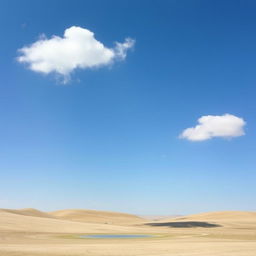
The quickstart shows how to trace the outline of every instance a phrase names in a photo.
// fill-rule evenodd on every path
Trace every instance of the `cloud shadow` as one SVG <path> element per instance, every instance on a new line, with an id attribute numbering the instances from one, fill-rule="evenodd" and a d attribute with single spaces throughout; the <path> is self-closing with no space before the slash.
<path id="1" fill-rule="evenodd" d="M 185 222 L 171 222 L 153 223 L 148 223 L 145 225 L 152 226 L 166 227 L 179 228 L 188 228 L 199 227 L 208 228 L 221 227 L 221 225 L 205 222 L 191 221 L 187 221 Z"/>

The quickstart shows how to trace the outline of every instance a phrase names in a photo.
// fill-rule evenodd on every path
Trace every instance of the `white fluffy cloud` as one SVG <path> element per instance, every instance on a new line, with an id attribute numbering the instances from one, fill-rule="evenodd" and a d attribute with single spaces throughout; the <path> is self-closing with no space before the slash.
<path id="1" fill-rule="evenodd" d="M 210 139 L 214 137 L 223 137 L 228 138 L 241 136 L 245 134 L 243 129 L 246 123 L 243 119 L 230 114 L 226 114 L 219 116 L 212 116 L 214 115 L 203 116 L 198 119 L 199 124 L 194 127 L 185 129 L 179 137 L 192 141 L 201 141 Z"/>
<path id="2" fill-rule="evenodd" d="M 84 28 L 73 26 L 65 30 L 63 37 L 56 36 L 52 36 L 52 38 L 48 39 L 44 36 L 32 44 L 19 49 L 20 56 L 17 58 L 18 62 L 27 64 L 29 69 L 36 72 L 40 72 L 45 74 L 54 73 L 61 75 L 66 80 L 68 79 L 71 72 L 78 68 L 83 69 L 103 66 L 111 64 L 115 61 L 125 59 L 127 54 L 128 49 L 132 48 L 135 42 L 133 39 L 129 38 L 125 39 L 124 43 L 116 43 L 114 48 L 108 48 L 94 38 L 94 33 Z"/>

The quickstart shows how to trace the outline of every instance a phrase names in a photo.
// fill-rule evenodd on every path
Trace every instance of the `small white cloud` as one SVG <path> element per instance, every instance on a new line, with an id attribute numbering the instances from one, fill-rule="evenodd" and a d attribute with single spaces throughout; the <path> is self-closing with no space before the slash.
<path id="1" fill-rule="evenodd" d="M 220 116 L 212 116 L 214 115 L 203 116 L 198 119 L 199 124 L 194 127 L 188 128 L 184 130 L 180 136 L 180 138 L 186 139 L 192 141 L 201 141 L 210 139 L 214 137 L 221 137 L 228 138 L 241 136 L 246 134 L 243 129 L 246 123 L 243 119 L 230 114 L 225 114 Z"/>
<path id="2" fill-rule="evenodd" d="M 124 43 L 115 42 L 115 48 L 108 48 L 94 38 L 94 33 L 84 28 L 73 26 L 65 30 L 63 37 L 56 36 L 52 36 L 52 38 L 48 39 L 43 35 L 40 39 L 29 46 L 26 46 L 18 50 L 21 55 L 17 58 L 18 62 L 27 64 L 30 70 L 46 74 L 53 73 L 63 76 L 64 81 L 68 80 L 72 71 L 79 68 L 84 69 L 109 65 L 118 60 L 125 60 L 128 50 L 134 46 L 135 40 L 130 38 L 126 38 Z"/>

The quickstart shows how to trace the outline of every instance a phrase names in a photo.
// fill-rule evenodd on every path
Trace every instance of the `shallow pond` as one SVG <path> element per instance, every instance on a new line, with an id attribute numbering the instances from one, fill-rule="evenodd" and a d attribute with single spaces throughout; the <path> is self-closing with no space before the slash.
<path id="1" fill-rule="evenodd" d="M 83 235 L 78 237 L 82 238 L 86 238 L 101 239 L 123 239 L 140 238 L 147 238 L 154 237 L 151 235 L 135 234 L 100 234 L 96 235 Z"/>

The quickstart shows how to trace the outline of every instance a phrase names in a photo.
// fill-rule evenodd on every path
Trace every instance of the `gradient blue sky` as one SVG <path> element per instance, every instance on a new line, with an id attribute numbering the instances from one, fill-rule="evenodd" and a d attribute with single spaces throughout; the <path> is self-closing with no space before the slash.
<path id="1" fill-rule="evenodd" d="M 185 214 L 206 211 L 229 210 L 256 210 L 256 102 L 256 1 L 212 1 L 185 0 L 177 1 L 94 1 L 0 1 L 0 203 L 1 208 L 15 208 L 32 207 L 44 210 L 53 210 L 67 208 L 82 208 L 120 211 L 141 214 Z M 129 52 L 125 61 L 116 63 L 111 67 L 104 67 L 93 70 L 80 70 L 75 72 L 67 85 L 58 84 L 53 77 L 32 72 L 16 61 L 17 49 L 34 42 L 42 32 L 49 37 L 53 35 L 62 36 L 65 29 L 74 25 L 89 29 L 95 33 L 95 37 L 109 47 L 128 36 L 136 39 L 135 48 Z M 228 113 L 244 118 L 247 124 L 245 128 L 246 135 L 228 140 L 220 137 L 198 143 L 179 139 L 179 135 L 184 129 L 195 125 L 198 118 L 204 115 L 220 115 Z"/>

